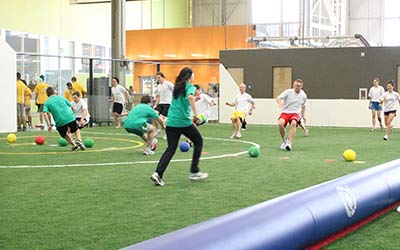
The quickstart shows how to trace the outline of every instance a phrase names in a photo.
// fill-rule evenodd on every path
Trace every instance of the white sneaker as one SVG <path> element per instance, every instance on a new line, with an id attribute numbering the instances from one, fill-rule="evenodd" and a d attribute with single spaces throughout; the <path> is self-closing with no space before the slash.
<path id="1" fill-rule="evenodd" d="M 304 137 L 308 137 L 309 135 L 309 129 L 306 128 L 304 131 Z"/>
<path id="2" fill-rule="evenodd" d="M 153 151 L 154 154 L 154 150 L 155 150 L 157 146 L 156 146 L 158 142 L 158 141 L 155 137 L 152 141 L 151 145 L 150 146 L 150 150 Z"/>
<path id="3" fill-rule="evenodd" d="M 291 151 L 292 149 L 292 148 L 291 144 L 287 143 L 285 148 L 287 151 Z"/>
<path id="4" fill-rule="evenodd" d="M 238 135 L 237 133 L 235 137 L 237 138 L 241 138 L 242 137 L 240 132 L 239 134 L 238 132 Z"/>
<path id="5" fill-rule="evenodd" d="M 282 143 L 280 147 L 280 149 L 285 150 L 286 146 L 288 142 L 288 141 L 287 137 Z"/>
<path id="6" fill-rule="evenodd" d="M 155 185 L 160 186 L 164 186 L 165 184 L 157 172 L 155 172 L 151 175 L 150 179 L 154 182 Z"/>
<path id="7" fill-rule="evenodd" d="M 236 137 L 236 134 L 233 134 L 229 137 L 232 139 Z"/>
<path id="8" fill-rule="evenodd" d="M 154 155 L 155 154 L 154 151 L 153 151 L 149 148 L 145 148 L 143 152 L 144 155 Z"/>
<path id="9" fill-rule="evenodd" d="M 372 132 L 373 132 L 377 129 L 374 127 L 369 130 Z"/>
<path id="10" fill-rule="evenodd" d="M 206 179 L 209 176 L 208 173 L 196 172 L 198 173 L 191 173 L 189 177 L 189 179 L 194 181 Z"/>
<path id="11" fill-rule="evenodd" d="M 387 141 L 388 139 L 388 135 L 385 135 L 383 138 L 383 140 Z"/>

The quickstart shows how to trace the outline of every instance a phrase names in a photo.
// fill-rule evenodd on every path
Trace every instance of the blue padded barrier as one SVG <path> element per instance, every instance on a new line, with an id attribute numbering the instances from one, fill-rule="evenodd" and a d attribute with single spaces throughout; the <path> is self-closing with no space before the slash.
<path id="1" fill-rule="evenodd" d="M 277 250 L 281 249 L 288 250 L 303 249 L 322 240 L 327 237 L 344 229 L 387 207 L 400 200 L 400 159 L 367 169 L 289 194 L 246 208 L 197 224 L 130 246 L 124 250 L 135 250 L 139 249 L 154 250 L 166 249 L 177 250 L 213 250 L 266 249 Z"/>

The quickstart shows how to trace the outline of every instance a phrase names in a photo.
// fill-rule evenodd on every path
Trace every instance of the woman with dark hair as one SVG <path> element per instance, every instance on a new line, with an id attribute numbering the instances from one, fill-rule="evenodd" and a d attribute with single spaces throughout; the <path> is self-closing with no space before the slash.
<path id="1" fill-rule="evenodd" d="M 192 69 L 185 67 L 180 72 L 175 82 L 172 101 L 169 109 L 167 122 L 166 123 L 166 132 L 168 145 L 157 166 L 156 171 L 152 174 L 151 179 L 157 186 L 164 186 L 163 175 L 169 163 L 176 151 L 180 137 L 183 134 L 193 142 L 194 148 L 190 172 L 189 179 L 195 181 L 204 179 L 208 177 L 208 173 L 202 173 L 199 169 L 199 159 L 202 151 L 203 141 L 202 137 L 197 128 L 193 123 L 200 124 L 201 120 L 197 117 L 197 113 L 195 103 L 195 93 L 196 89 L 192 84 L 194 74 L 193 73 Z M 194 114 L 193 121 L 190 116 L 191 108 Z"/>

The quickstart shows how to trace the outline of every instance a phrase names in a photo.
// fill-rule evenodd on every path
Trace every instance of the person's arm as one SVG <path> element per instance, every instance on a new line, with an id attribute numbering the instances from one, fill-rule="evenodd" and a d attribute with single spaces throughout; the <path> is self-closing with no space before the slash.
<path id="1" fill-rule="evenodd" d="M 252 115 L 252 113 L 255 108 L 255 103 L 254 100 L 251 104 L 250 110 L 249 111 L 249 115 Z"/>
<path id="2" fill-rule="evenodd" d="M 158 105 L 160 101 L 160 99 L 159 95 L 156 95 L 155 100 L 155 102 L 153 108 L 155 109 Z"/>
<path id="3" fill-rule="evenodd" d="M 301 112 L 302 117 L 304 121 L 305 124 L 306 122 L 305 114 L 306 106 L 305 105 L 302 105 Z"/>
<path id="4" fill-rule="evenodd" d="M 193 122 L 196 124 L 201 124 L 202 121 L 197 117 L 197 111 L 195 103 L 195 99 L 194 95 L 190 94 L 188 97 L 190 105 L 194 115 L 193 118 Z"/>
<path id="5" fill-rule="evenodd" d="M 128 103 L 129 101 L 129 96 L 128 91 L 125 91 L 125 103 Z"/>
<path id="6" fill-rule="evenodd" d="M 281 106 L 281 109 L 284 105 L 284 102 L 283 101 L 280 97 L 279 95 L 276 99 L 276 101 L 280 108 Z"/>
<path id="7" fill-rule="evenodd" d="M 160 125 L 161 123 L 162 128 L 164 128 L 165 130 L 166 126 L 164 122 L 164 120 L 159 117 L 156 119 L 159 123 Z"/>
<path id="8" fill-rule="evenodd" d="M 224 104 L 231 107 L 235 107 L 235 103 L 231 102 L 227 102 Z"/>

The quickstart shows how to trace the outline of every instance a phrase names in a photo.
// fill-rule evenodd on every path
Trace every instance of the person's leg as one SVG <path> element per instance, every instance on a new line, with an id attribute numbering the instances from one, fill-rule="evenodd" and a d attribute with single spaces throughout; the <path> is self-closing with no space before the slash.
<path id="1" fill-rule="evenodd" d="M 32 118 L 29 106 L 27 109 L 26 107 L 25 113 L 27 124 L 31 129 L 32 126 Z"/>
<path id="2" fill-rule="evenodd" d="M 39 116 L 40 124 L 43 125 L 44 124 L 43 121 L 43 112 L 40 112 Z"/>
<path id="3" fill-rule="evenodd" d="M 291 120 L 290 123 L 289 135 L 288 139 L 288 143 L 291 144 L 292 144 L 296 133 L 297 127 L 297 121 L 295 120 Z"/>
<path id="4" fill-rule="evenodd" d="M 241 136 L 241 129 L 242 125 L 240 117 L 239 116 L 236 120 L 235 129 L 236 138 L 240 138 Z"/>
<path id="5" fill-rule="evenodd" d="M 151 148 L 153 143 L 156 136 L 156 131 L 155 127 L 149 124 L 148 127 L 147 140 L 147 144 L 148 148 Z"/>
<path id="6" fill-rule="evenodd" d="M 194 148 L 193 157 L 192 155 L 191 173 L 195 173 L 199 172 L 199 167 L 198 167 L 203 145 L 203 140 L 201 135 L 197 127 L 192 124 L 191 126 L 184 128 L 183 133 L 183 134 L 193 142 Z"/>
<path id="7" fill-rule="evenodd" d="M 178 128 L 170 127 L 166 127 L 167 141 L 168 145 L 165 151 L 161 157 L 157 166 L 156 171 L 158 174 L 160 178 L 162 178 L 165 171 L 168 166 L 169 163 L 176 151 L 178 144 L 179 139 L 181 135 L 181 130 Z"/>
<path id="8" fill-rule="evenodd" d="M 377 120 L 378 118 L 379 125 L 382 131 L 383 129 L 382 121 L 381 117 L 381 113 L 382 113 L 379 109 L 377 112 L 376 110 L 377 116 Z"/>
<path id="9" fill-rule="evenodd" d="M 284 119 L 283 118 L 279 118 L 278 122 L 278 126 L 281 137 L 283 142 L 284 142 L 286 138 L 285 135 L 285 127 L 286 123 Z"/>
<path id="10" fill-rule="evenodd" d="M 69 125 L 65 125 L 61 127 L 58 127 L 56 128 L 59 133 L 59 134 L 62 138 L 66 139 L 68 143 L 75 147 L 76 145 L 74 141 L 70 132 L 70 130 L 68 126 Z"/>
<path id="11" fill-rule="evenodd" d="M 390 115 L 385 116 L 385 123 L 387 127 L 386 128 L 386 133 L 384 139 L 387 140 L 392 130 L 392 128 L 391 124 L 395 116 L 395 114 L 393 113 L 388 114 Z"/>
<path id="12" fill-rule="evenodd" d="M 372 115 L 372 127 L 371 131 L 374 131 L 376 127 L 376 110 L 372 109 L 371 111 Z"/>
<path id="13" fill-rule="evenodd" d="M 232 136 L 229 138 L 234 138 L 236 135 L 236 129 L 237 119 L 239 118 L 235 118 L 231 117 L 232 131 Z"/>

